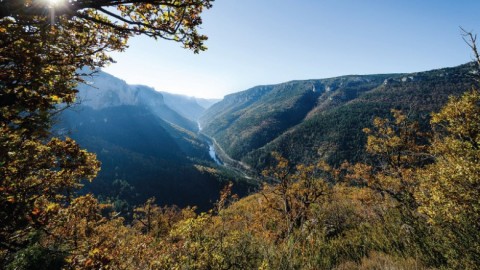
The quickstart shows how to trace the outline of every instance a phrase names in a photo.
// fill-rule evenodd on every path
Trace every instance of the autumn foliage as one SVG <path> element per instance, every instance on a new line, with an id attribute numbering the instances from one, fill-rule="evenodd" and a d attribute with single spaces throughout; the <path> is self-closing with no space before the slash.
<path id="1" fill-rule="evenodd" d="M 393 119 L 375 119 L 373 129 L 364 131 L 368 134 L 367 149 L 373 158 L 367 163 L 347 164 L 335 169 L 323 162 L 310 165 L 291 166 L 287 159 L 275 154 L 277 162 L 264 172 L 265 184 L 260 191 L 240 200 L 231 194 L 231 184 L 224 189 L 214 209 L 205 213 L 196 213 L 194 208 L 159 207 L 152 199 L 135 209 L 133 221 L 127 221 L 107 204 L 101 204 L 91 195 L 72 197 L 70 203 L 65 204 L 69 190 L 77 185 L 76 177 L 93 177 L 96 171 L 95 163 L 85 166 L 91 157 L 68 140 L 63 142 L 55 139 L 41 147 L 32 145 L 32 151 L 40 158 L 29 160 L 19 158 L 8 168 L 9 186 L 25 185 L 17 190 L 3 188 L 3 216 L 9 217 L 9 221 L 2 224 L 2 249 L 4 261 L 8 267 L 27 267 L 37 260 L 52 258 L 49 265 L 69 269 L 292 269 L 382 269 L 386 267 L 398 267 L 402 269 L 458 268 L 475 269 L 479 258 L 479 209 L 478 205 L 479 135 L 480 96 L 477 90 L 472 90 L 457 98 L 453 98 L 440 112 L 432 114 L 432 134 L 423 132 L 400 111 L 392 111 Z M 24 246 L 12 253 L 7 249 L 22 242 Z M 42 176 L 54 180 L 46 186 Z M 19 174 L 27 176 L 28 181 L 19 181 Z M 25 202 L 21 198 L 35 198 Z"/>
<path id="2" fill-rule="evenodd" d="M 480 94 L 475 88 L 460 97 L 453 97 L 441 111 L 431 115 L 431 131 L 424 130 L 401 111 L 393 110 L 391 119 L 374 119 L 374 128 L 364 130 L 368 136 L 366 148 L 371 157 L 368 161 L 333 168 L 324 162 L 292 166 L 285 157 L 274 154 L 276 162 L 263 172 L 264 185 L 259 191 L 241 199 L 231 194 L 231 184 L 223 190 L 219 200 L 211 211 L 198 213 L 194 207 L 182 209 L 156 205 L 153 198 L 136 207 L 131 218 L 114 211 L 108 202 L 100 202 L 92 195 L 77 194 L 84 180 L 92 181 L 101 167 L 94 154 L 86 152 L 70 138 L 55 138 L 48 133 L 52 118 L 61 107 L 75 103 L 75 85 L 81 82 L 81 67 L 100 67 L 112 61 L 106 53 L 111 50 L 124 50 L 129 37 L 139 34 L 178 41 L 195 52 L 205 49 L 203 41 L 207 38 L 197 33 L 201 11 L 212 6 L 209 0 L 150 1 L 70 1 L 60 9 L 53 22 L 44 13 L 48 8 L 36 6 L 38 1 L 6 1 L 0 2 L 0 198 L 0 268 L 11 269 L 405 269 L 477 269 L 480 262 Z"/>
<path id="3" fill-rule="evenodd" d="M 479 257 L 478 216 L 479 135 L 480 96 L 477 90 L 472 90 L 457 98 L 453 98 L 440 112 L 432 114 L 432 133 L 427 136 L 401 112 L 393 111 L 393 119 L 375 119 L 373 130 L 366 130 L 369 136 L 367 147 L 373 158 L 367 164 L 345 164 L 336 169 L 323 162 L 311 165 L 291 166 L 287 159 L 275 154 L 277 162 L 264 172 L 265 184 L 260 191 L 240 200 L 231 194 L 231 184 L 224 189 L 214 209 L 205 213 L 196 213 L 194 208 L 159 207 L 152 199 L 135 209 L 133 221 L 127 221 L 107 204 L 101 204 L 91 195 L 77 197 L 66 207 L 60 207 L 44 193 L 45 199 L 37 199 L 29 215 L 38 215 L 44 227 L 36 233 L 36 241 L 14 254 L 9 266 L 28 265 L 28 260 L 34 260 L 30 249 L 44 250 L 59 255 L 60 266 L 65 269 L 288 269 L 384 269 L 390 267 L 405 269 L 463 268 L 476 269 Z"/>

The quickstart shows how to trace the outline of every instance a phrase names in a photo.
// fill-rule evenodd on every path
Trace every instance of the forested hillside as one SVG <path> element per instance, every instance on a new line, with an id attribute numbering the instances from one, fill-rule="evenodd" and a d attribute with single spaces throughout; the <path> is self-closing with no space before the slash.
<path id="1" fill-rule="evenodd" d="M 423 127 L 428 129 L 429 114 L 445 104 L 449 95 L 459 95 L 466 89 L 471 88 L 474 82 L 472 77 L 473 65 L 468 64 L 457 67 L 409 74 L 350 76 L 319 80 L 291 82 L 278 85 L 253 88 L 244 92 L 233 94 L 206 111 L 201 120 L 205 126 L 204 132 L 216 139 L 220 146 L 231 156 L 246 163 L 260 171 L 272 161 L 271 152 L 277 151 L 294 163 L 308 163 L 320 159 L 326 160 L 330 163 L 338 165 L 344 161 L 360 161 L 366 158 L 363 146 L 367 140 L 361 129 L 372 126 L 372 119 L 376 116 L 387 117 L 391 109 L 401 109 L 420 122 Z"/>

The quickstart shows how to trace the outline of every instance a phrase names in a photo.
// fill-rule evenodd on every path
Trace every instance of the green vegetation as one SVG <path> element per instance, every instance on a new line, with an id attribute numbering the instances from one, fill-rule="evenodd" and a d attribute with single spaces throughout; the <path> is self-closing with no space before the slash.
<path id="1" fill-rule="evenodd" d="M 210 7 L 210 1 L 146 2 L 74 1 L 59 10 L 58 24 L 46 25 L 45 12 L 48 8 L 21 1 L 0 1 L 0 63 L 2 70 L 0 88 L 0 267 L 7 269 L 332 269 L 477 269 L 480 261 L 480 177 L 480 94 L 476 87 L 460 96 L 452 96 L 443 107 L 427 98 L 445 98 L 444 90 L 450 82 L 459 87 L 471 83 L 455 72 L 448 80 L 436 82 L 425 74 L 419 76 L 435 94 L 420 95 L 421 108 L 441 107 L 425 125 L 416 121 L 422 117 L 422 110 L 412 118 L 400 110 L 390 110 L 392 117 L 378 116 L 364 129 L 366 162 L 353 162 L 332 166 L 323 160 L 301 164 L 293 163 L 278 153 L 272 153 L 272 163 L 263 170 L 264 184 L 260 191 L 242 199 L 232 194 L 232 184 L 226 185 L 212 210 L 198 214 L 195 208 L 159 207 L 152 198 L 134 208 L 128 220 L 115 210 L 125 208 L 120 199 L 113 204 L 101 203 L 91 194 L 77 195 L 82 180 L 92 181 L 100 169 L 95 155 L 82 150 L 72 138 L 55 138 L 48 134 L 52 117 L 61 102 L 71 104 L 75 98 L 75 85 L 81 79 L 75 71 L 82 66 L 101 66 L 110 61 L 104 50 L 123 50 L 127 36 L 138 34 L 177 40 L 195 51 L 203 49 L 204 37 L 197 34 L 201 9 Z M 265 111 L 268 118 L 279 122 L 284 131 L 296 123 L 307 123 L 328 112 L 318 107 L 314 110 L 312 101 L 321 85 L 294 82 L 263 93 L 263 101 L 281 100 L 279 104 L 257 104 L 249 97 L 242 106 L 254 105 L 258 113 Z M 401 86 L 405 81 L 399 77 L 363 95 L 345 90 L 353 95 L 330 92 L 325 107 L 347 111 L 346 105 L 360 103 L 361 99 L 402 107 L 404 101 L 416 105 L 417 92 Z M 112 184 L 118 188 L 117 197 L 134 192 L 135 188 L 120 178 Z M 197 171 L 213 174 L 213 168 L 196 164 Z M 126 18 L 125 24 L 118 25 L 111 18 Z M 338 80 L 357 82 L 359 77 L 345 77 Z M 413 95 L 402 102 L 402 90 Z M 166 127 L 160 123 L 156 127 L 163 136 Z M 176 158 L 174 153 L 166 152 L 165 159 Z M 127 143 L 117 151 L 132 150 Z M 113 5 L 120 13 L 109 13 Z M 195 151 L 185 146 L 179 145 L 185 151 Z M 360 99 L 345 103 L 357 95 Z M 303 110 L 299 104 L 304 104 L 310 110 Z M 287 98 L 290 89 L 296 94 Z M 470 70 L 467 65 L 458 69 Z M 149 161 L 140 157 L 141 163 Z"/>
<path id="2" fill-rule="evenodd" d="M 449 95 L 460 95 L 465 89 L 469 89 L 475 82 L 472 76 L 473 64 L 467 64 L 462 66 L 410 74 L 392 74 L 360 76 L 347 76 L 322 80 L 293 82 L 272 86 L 257 87 L 250 90 L 229 96 L 208 110 L 203 117 L 204 132 L 215 138 L 231 157 L 242 161 L 259 171 L 263 170 L 274 160 L 270 153 L 276 151 L 289 158 L 290 162 L 297 164 L 314 162 L 319 159 L 327 160 L 331 164 L 339 165 L 345 160 L 353 162 L 367 159 L 363 146 L 366 142 L 366 137 L 362 131 L 363 127 L 371 127 L 374 116 L 387 117 L 391 109 L 402 109 L 421 124 L 423 129 L 429 129 L 429 113 L 440 109 L 447 101 Z M 316 87 L 315 100 L 311 100 L 308 105 L 303 104 L 303 109 L 308 111 L 296 111 L 294 107 L 289 107 L 284 105 L 295 102 L 297 93 L 306 93 Z M 291 94 L 277 94 L 275 89 L 282 89 L 290 87 Z M 253 100 L 244 104 L 238 101 L 251 96 Z M 263 94 L 259 89 L 266 89 Z M 241 104 L 237 108 L 234 104 Z"/>
<path id="3" fill-rule="evenodd" d="M 235 192 L 241 195 L 246 195 L 249 188 L 254 188 L 253 184 L 248 184 L 242 176 L 230 174 L 227 168 L 221 168 L 215 165 L 208 154 L 208 146 L 204 138 L 200 137 L 195 133 L 171 124 L 159 118 L 154 112 L 142 106 L 115 106 L 96 110 L 85 106 L 77 106 L 72 110 L 67 110 L 62 112 L 55 127 L 57 133 L 62 134 L 66 133 L 74 139 L 83 147 L 93 153 L 97 153 L 97 158 L 103 165 L 94 182 L 84 184 L 81 193 L 91 192 L 97 196 L 103 201 L 112 201 L 116 204 L 124 205 L 124 210 L 121 214 L 130 213 L 133 206 L 144 202 L 151 197 L 156 197 L 159 204 L 164 205 L 177 205 L 183 207 L 190 205 L 194 205 L 205 211 L 211 208 L 216 200 L 221 189 L 229 181 L 235 181 Z M 122 180 L 134 189 L 130 192 L 121 192 L 120 187 L 114 184 L 116 180 Z"/>
<path id="4" fill-rule="evenodd" d="M 53 249 L 62 256 L 49 257 L 50 267 L 61 266 L 68 269 L 96 269 L 101 268 L 130 269 L 148 268 L 153 269 L 382 269 L 390 267 L 401 269 L 477 269 L 480 253 L 478 231 L 479 209 L 478 205 L 479 187 L 480 94 L 476 89 L 458 98 L 452 98 L 440 112 L 433 114 L 431 122 L 433 134 L 422 132 L 419 124 L 400 111 L 394 109 L 392 118 L 374 118 L 372 128 L 363 130 L 368 136 L 366 151 L 376 164 L 354 163 L 333 167 L 322 161 L 309 165 L 294 166 L 278 154 L 273 154 L 277 162 L 263 172 L 264 178 L 273 184 L 265 184 L 260 191 L 242 199 L 231 194 L 232 185 L 225 186 L 213 210 L 198 214 L 191 208 L 159 207 L 152 198 L 133 210 L 133 219 L 127 222 L 112 211 L 112 206 L 99 204 L 90 194 L 74 199 L 69 207 L 61 210 L 56 218 L 47 223 L 50 234 L 40 233 L 32 244 L 14 254 L 7 267 L 27 267 Z"/>
<path id="5" fill-rule="evenodd" d="M 317 97 L 317 92 L 313 91 L 314 87 L 313 82 L 293 82 L 291 83 L 267 87 L 257 87 L 235 95 L 234 97 L 226 97 L 224 102 L 218 103 L 207 111 L 207 115 L 202 117 L 203 132 L 215 138 L 232 158 L 239 159 L 244 155 L 252 150 L 264 145 L 279 135 L 285 130 L 301 121 L 314 105 Z M 209 111 L 215 115 L 213 119 L 208 119 Z M 230 107 L 224 111 L 216 112 L 226 107 Z"/>

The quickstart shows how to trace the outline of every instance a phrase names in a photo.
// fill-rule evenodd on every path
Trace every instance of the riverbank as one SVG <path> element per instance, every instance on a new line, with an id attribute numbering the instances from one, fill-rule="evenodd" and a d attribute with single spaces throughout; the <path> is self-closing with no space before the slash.
<path id="1" fill-rule="evenodd" d="M 216 141 L 215 139 L 201 132 L 201 129 L 198 134 L 207 142 L 209 146 L 209 154 L 216 163 L 220 166 L 224 166 L 237 172 L 243 175 L 247 179 L 251 180 L 258 179 L 259 175 L 249 167 L 249 166 L 242 162 L 231 158 Z M 213 154 L 219 162 L 216 161 L 212 156 Z M 212 153 L 210 151 L 213 150 Z"/>

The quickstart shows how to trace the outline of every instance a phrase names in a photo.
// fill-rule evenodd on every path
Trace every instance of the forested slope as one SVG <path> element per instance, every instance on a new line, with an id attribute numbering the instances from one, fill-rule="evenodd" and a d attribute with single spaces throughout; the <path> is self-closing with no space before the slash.
<path id="1" fill-rule="evenodd" d="M 258 91 L 254 92 L 256 88 L 228 96 L 206 112 L 202 118 L 205 127 L 204 131 L 216 139 L 228 154 L 260 170 L 271 162 L 271 152 L 277 151 L 294 163 L 303 163 L 323 159 L 333 164 L 338 164 L 344 161 L 358 161 L 366 158 L 363 146 L 367 140 L 361 129 L 370 127 L 375 116 L 385 117 L 389 115 L 391 109 L 401 109 L 409 113 L 414 119 L 419 120 L 423 127 L 428 128 L 429 114 L 445 104 L 449 95 L 457 95 L 472 87 L 474 81 L 471 74 L 473 65 L 468 64 L 456 67 L 409 74 L 389 74 L 358 76 L 348 76 L 319 80 L 291 82 L 274 86 L 263 86 L 269 93 L 244 104 L 238 108 L 219 112 L 218 108 L 226 107 L 234 101 L 252 92 L 258 95 Z M 300 96 L 309 94 L 308 102 L 301 102 Z M 277 94 L 270 89 L 284 89 Z"/>
<path id="2" fill-rule="evenodd" d="M 100 70 L 94 76 L 84 78 L 90 83 L 79 86 L 79 104 L 72 106 L 57 116 L 54 133 L 60 136 L 73 138 L 83 147 L 97 155 L 102 168 L 94 182 L 86 183 L 83 193 L 92 192 L 101 199 L 113 201 L 119 211 L 131 211 L 131 207 L 143 202 L 151 197 L 156 197 L 159 204 L 166 205 L 176 204 L 180 206 L 195 205 L 204 210 L 210 208 L 217 198 L 222 187 L 230 181 L 237 182 L 234 189 L 241 194 L 245 194 L 252 185 L 245 182 L 241 175 L 216 165 L 209 155 L 209 146 L 207 140 L 197 133 L 198 127 L 194 121 L 205 109 L 196 103 L 195 99 L 182 96 L 158 92 L 151 88 L 140 85 L 129 85 L 122 80 Z M 170 107 L 167 103 L 177 108 L 182 106 L 187 107 L 180 112 Z"/>

